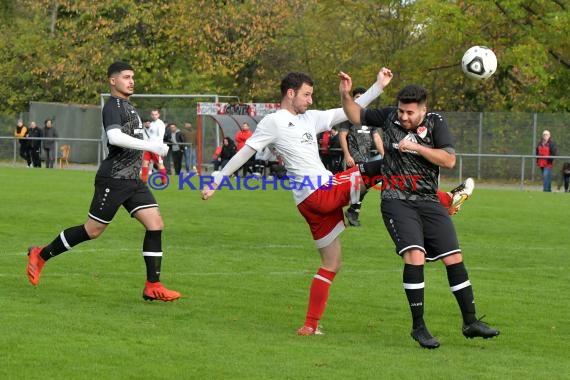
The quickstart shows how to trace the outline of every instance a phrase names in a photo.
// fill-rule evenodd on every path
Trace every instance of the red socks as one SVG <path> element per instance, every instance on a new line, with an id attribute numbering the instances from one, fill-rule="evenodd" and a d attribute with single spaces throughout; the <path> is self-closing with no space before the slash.
<path id="1" fill-rule="evenodd" d="M 144 183 L 147 183 L 148 179 L 149 172 L 149 168 L 148 166 L 146 167 L 143 166 L 142 168 L 141 179 Z"/>
<path id="2" fill-rule="evenodd" d="M 440 201 L 444 208 L 449 208 L 451 205 L 452 201 L 452 197 L 449 193 L 440 191 L 437 191 L 437 195 Z"/>
<path id="3" fill-rule="evenodd" d="M 309 304 L 306 318 L 305 325 L 316 330 L 318 326 L 318 323 L 324 312 L 328 298 L 330 285 L 331 285 L 336 273 L 327 270 L 323 268 L 319 268 L 318 272 L 314 277 L 310 289 Z"/>
<path id="4" fill-rule="evenodd" d="M 165 184 L 166 182 L 167 175 L 166 172 L 166 168 L 164 167 L 160 169 L 159 168 L 159 172 L 163 174 L 162 179 L 162 184 Z"/>
<path id="5" fill-rule="evenodd" d="M 141 180 L 145 183 L 147 183 L 149 175 L 149 167 L 142 167 L 141 178 Z M 159 171 L 163 174 L 162 178 L 162 182 L 163 184 L 166 182 L 164 178 L 167 177 L 166 170 L 165 168 L 161 168 Z"/>

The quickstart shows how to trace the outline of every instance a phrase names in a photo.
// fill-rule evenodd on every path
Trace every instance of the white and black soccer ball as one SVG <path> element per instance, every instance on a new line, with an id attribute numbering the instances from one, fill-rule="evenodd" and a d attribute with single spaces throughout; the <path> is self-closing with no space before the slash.
<path id="1" fill-rule="evenodd" d="M 495 73 L 497 66 L 497 60 L 496 56 L 492 50 L 485 46 L 473 46 L 464 53 L 461 63 L 462 70 L 470 78 L 481 80 L 486 79 Z"/>

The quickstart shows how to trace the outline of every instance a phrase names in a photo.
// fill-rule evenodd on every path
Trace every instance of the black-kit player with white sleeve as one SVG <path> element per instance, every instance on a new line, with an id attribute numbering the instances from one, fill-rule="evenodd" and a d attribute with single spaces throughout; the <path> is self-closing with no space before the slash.
<path id="1" fill-rule="evenodd" d="M 141 120 L 136 110 L 129 100 L 134 91 L 134 70 L 127 62 L 115 62 L 106 70 L 111 90 L 111 96 L 102 109 L 103 126 L 108 140 L 109 154 L 101 164 L 95 176 L 95 188 L 87 220 L 84 224 L 65 229 L 49 244 L 44 247 L 38 246 L 29 248 L 28 255 L 27 276 L 32 285 L 37 286 L 41 272 L 46 262 L 56 256 L 85 241 L 99 237 L 111 222 L 119 208 L 123 207 L 145 227 L 142 252 L 146 267 L 146 281 L 142 297 L 147 300 L 173 301 L 181 297 L 181 293 L 165 288 L 160 281 L 161 264 L 163 255 L 161 237 L 164 224 L 155 199 L 149 188 L 139 177 L 142 164 L 142 151 L 150 151 L 164 156 L 168 151 L 168 146 L 161 142 L 151 142 L 142 140 L 143 127 Z"/>
<path id="2" fill-rule="evenodd" d="M 440 167 L 453 168 L 456 160 L 450 131 L 441 115 L 427 112 L 427 91 L 421 86 L 409 85 L 400 90 L 396 98 L 397 106 L 367 111 L 354 102 L 350 94 L 351 78 L 347 75 L 341 82 L 339 88 L 345 113 L 352 123 L 382 128 L 385 152 L 383 173 L 386 178 L 415 178 L 415 182 L 406 181 L 404 186 L 388 186 L 382 193 L 381 212 L 386 227 L 396 247 L 396 253 L 404 259 L 403 285 L 412 316 L 412 328 L 411 335 L 423 348 L 439 348 L 439 341 L 428 331 L 424 319 L 424 262 L 440 260 L 444 263 L 450 288 L 458 303 L 463 319 L 463 335 L 467 338 L 481 337 L 487 339 L 499 335 L 499 331 L 476 318 L 475 304 L 472 286 L 466 270 L 453 223 L 446 209 L 439 204 L 437 193 Z"/>
<path id="3" fill-rule="evenodd" d="M 102 111 L 103 126 L 106 132 L 116 129 L 129 136 L 143 140 L 143 125 L 138 113 L 135 108 L 128 99 L 111 96 L 105 104 Z M 96 176 L 120 179 L 134 179 L 138 178 L 142 164 L 142 157 L 143 151 L 135 149 L 126 148 L 107 143 L 109 154 L 102 163 Z"/>

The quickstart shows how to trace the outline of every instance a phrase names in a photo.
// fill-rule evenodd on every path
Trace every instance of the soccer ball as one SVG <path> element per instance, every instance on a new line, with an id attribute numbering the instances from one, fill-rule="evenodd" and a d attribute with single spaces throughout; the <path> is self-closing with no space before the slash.
<path id="1" fill-rule="evenodd" d="M 480 80 L 489 78 L 496 70 L 497 66 L 497 60 L 495 54 L 490 48 L 483 46 L 473 46 L 464 53 L 461 63 L 462 69 L 467 76 L 471 78 Z"/>

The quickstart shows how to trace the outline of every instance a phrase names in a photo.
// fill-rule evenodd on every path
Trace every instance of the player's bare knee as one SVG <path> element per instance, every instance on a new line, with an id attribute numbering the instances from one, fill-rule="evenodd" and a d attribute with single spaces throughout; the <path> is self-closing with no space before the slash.
<path id="1" fill-rule="evenodd" d="M 445 266 L 447 266 L 459 263 L 463 261 L 462 255 L 461 252 L 457 252 L 457 253 L 442 258 L 442 262 L 443 262 Z"/>
<path id="2" fill-rule="evenodd" d="M 88 235 L 91 240 L 98 238 L 104 231 L 105 230 L 107 225 L 106 224 L 96 223 L 98 224 L 86 222 L 84 226 L 86 231 Z"/>
<path id="3" fill-rule="evenodd" d="M 158 230 L 162 231 L 164 228 L 164 223 L 161 217 L 157 219 L 151 221 L 147 221 L 144 223 L 143 223 L 146 229 L 150 231 L 158 231 Z"/>
<path id="4" fill-rule="evenodd" d="M 330 270 L 337 274 L 339 273 L 342 267 L 342 263 L 340 260 L 339 262 L 335 264 L 333 269 Z"/>
<path id="5" fill-rule="evenodd" d="M 341 267 L 342 266 L 340 262 L 337 263 L 323 263 L 321 266 L 322 268 L 327 270 L 328 271 L 333 272 L 337 275 L 340 271 Z"/>
<path id="6" fill-rule="evenodd" d="M 425 252 L 419 249 L 410 249 L 403 253 L 402 256 L 403 259 L 406 264 L 417 265 L 424 265 L 425 261 Z"/>

